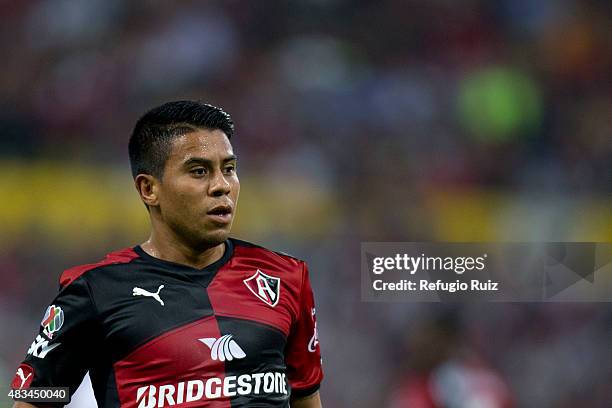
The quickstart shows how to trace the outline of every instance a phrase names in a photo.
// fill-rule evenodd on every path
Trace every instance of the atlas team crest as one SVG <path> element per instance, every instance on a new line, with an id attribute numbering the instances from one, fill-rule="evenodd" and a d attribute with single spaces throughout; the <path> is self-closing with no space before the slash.
<path id="1" fill-rule="evenodd" d="M 270 276 L 257 269 L 257 271 L 250 277 L 243 281 L 249 290 L 262 301 L 273 307 L 278 303 L 280 296 L 280 278 L 276 277 Z"/>

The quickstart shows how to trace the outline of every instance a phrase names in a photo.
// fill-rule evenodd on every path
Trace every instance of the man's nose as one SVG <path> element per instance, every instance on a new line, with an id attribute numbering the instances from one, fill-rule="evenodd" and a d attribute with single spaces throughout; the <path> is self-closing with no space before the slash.
<path id="1" fill-rule="evenodd" d="M 225 177 L 222 172 L 215 172 L 211 181 L 210 190 L 210 195 L 215 196 L 220 196 L 224 195 L 229 194 L 231 189 L 231 185 Z"/>

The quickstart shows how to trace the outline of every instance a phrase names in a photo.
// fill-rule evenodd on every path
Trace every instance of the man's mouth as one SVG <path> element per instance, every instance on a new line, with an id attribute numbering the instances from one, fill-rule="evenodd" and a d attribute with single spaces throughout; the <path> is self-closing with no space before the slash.
<path id="1" fill-rule="evenodd" d="M 232 208 L 228 205 L 221 205 L 213 208 L 207 212 L 207 216 L 208 215 L 216 221 L 222 223 L 226 223 L 230 221 L 232 213 Z"/>

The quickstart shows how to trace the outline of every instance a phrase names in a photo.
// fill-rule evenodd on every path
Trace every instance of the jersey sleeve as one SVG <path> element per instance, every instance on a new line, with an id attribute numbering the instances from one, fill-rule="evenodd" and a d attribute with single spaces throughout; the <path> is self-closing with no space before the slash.
<path id="1" fill-rule="evenodd" d="M 11 384 L 12 388 L 45 387 L 69 387 L 71 395 L 76 391 L 88 369 L 96 351 L 95 319 L 96 314 L 87 283 L 84 278 L 79 278 L 62 289 L 46 310 L 41 321 L 38 333 L 27 351 L 25 359 L 17 369 L 15 376 Z"/>
<path id="2" fill-rule="evenodd" d="M 288 339 L 286 354 L 287 376 L 294 396 L 305 396 L 316 392 L 323 378 L 322 363 L 317 327 L 313 292 L 311 286 L 307 267 L 304 262 L 303 267 L 302 287 L 300 293 L 298 318 L 293 324 Z"/>

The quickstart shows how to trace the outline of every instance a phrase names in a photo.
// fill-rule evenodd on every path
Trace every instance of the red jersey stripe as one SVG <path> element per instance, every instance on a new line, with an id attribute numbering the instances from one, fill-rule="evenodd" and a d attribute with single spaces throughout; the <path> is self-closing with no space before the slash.
<path id="1" fill-rule="evenodd" d="M 81 276 L 81 275 L 90 270 L 107 265 L 114 264 L 127 263 L 140 256 L 131 247 L 108 253 L 105 258 L 97 263 L 87 264 L 76 266 L 66 270 L 62 273 L 59 280 L 60 286 L 62 288 L 68 285 Z"/>

